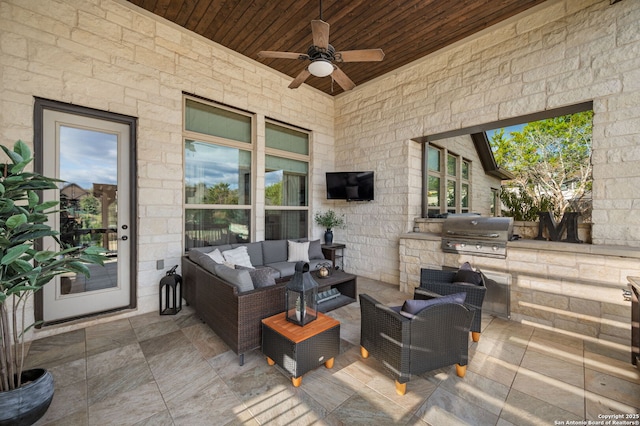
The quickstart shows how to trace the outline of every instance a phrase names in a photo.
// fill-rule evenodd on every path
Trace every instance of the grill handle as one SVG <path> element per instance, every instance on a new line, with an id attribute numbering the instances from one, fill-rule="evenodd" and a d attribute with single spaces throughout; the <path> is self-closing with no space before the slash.
<path id="1" fill-rule="evenodd" d="M 465 237 L 474 237 L 495 238 L 499 238 L 500 236 L 499 234 L 495 233 L 482 234 L 474 233 L 461 232 L 451 231 L 446 231 L 448 235 L 462 236 Z"/>

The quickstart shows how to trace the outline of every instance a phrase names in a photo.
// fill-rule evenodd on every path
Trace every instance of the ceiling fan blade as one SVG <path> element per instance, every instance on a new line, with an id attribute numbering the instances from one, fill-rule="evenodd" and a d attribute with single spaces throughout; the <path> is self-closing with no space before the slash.
<path id="1" fill-rule="evenodd" d="M 354 50 L 348 51 L 336 52 L 335 56 L 336 58 L 336 62 L 358 62 L 381 61 L 385 55 L 382 49 L 366 49 L 364 50 Z"/>
<path id="2" fill-rule="evenodd" d="M 271 58 L 294 59 L 303 59 L 301 60 L 309 59 L 308 55 L 299 53 L 292 52 L 272 51 L 261 51 L 257 53 L 259 58 Z"/>
<path id="3" fill-rule="evenodd" d="M 300 72 L 296 78 L 292 81 L 288 87 L 288 88 L 293 89 L 298 88 L 311 74 L 306 68 Z"/>
<path id="4" fill-rule="evenodd" d="M 330 25 L 322 20 L 312 20 L 311 25 L 314 45 L 323 49 L 327 49 L 329 44 L 329 37 Z"/>
<path id="5" fill-rule="evenodd" d="M 332 78 L 346 91 L 353 89 L 356 85 L 340 68 L 336 67 L 335 68 L 332 74 Z"/>

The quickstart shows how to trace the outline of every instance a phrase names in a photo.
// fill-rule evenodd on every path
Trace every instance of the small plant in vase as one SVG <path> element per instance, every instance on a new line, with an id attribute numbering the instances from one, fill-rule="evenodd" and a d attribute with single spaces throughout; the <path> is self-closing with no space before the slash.
<path id="1" fill-rule="evenodd" d="M 325 244 L 329 245 L 333 243 L 333 235 L 332 228 L 343 228 L 345 224 L 344 215 L 338 215 L 334 210 L 329 210 L 325 212 L 316 212 L 314 218 L 316 223 L 326 229 L 324 237 L 325 241 Z"/>

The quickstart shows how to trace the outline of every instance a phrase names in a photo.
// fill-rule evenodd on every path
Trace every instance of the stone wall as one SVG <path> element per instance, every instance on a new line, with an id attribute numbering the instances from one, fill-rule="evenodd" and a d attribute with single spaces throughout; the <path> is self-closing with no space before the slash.
<path id="1" fill-rule="evenodd" d="M 405 234 L 400 240 L 400 290 L 411 294 L 420 282 L 420 268 L 440 269 L 444 266 L 456 268 L 466 261 L 483 271 L 511 275 L 510 299 L 511 319 L 561 334 L 577 336 L 595 344 L 626 362 L 629 358 L 630 330 L 630 303 L 622 298 L 622 289 L 627 287 L 627 276 L 640 276 L 640 253 L 639 249 L 527 240 L 508 242 L 508 254 L 506 259 L 501 259 L 444 253 L 440 250 L 440 234 Z"/>
<path id="2" fill-rule="evenodd" d="M 287 88 L 290 78 L 144 11 L 128 2 L 120 0 L 85 1 L 80 0 L 39 1 L 1 0 L 0 5 L 0 130 L 0 143 L 11 146 L 18 138 L 30 144 L 33 140 L 33 109 L 35 96 L 138 117 L 137 163 L 138 215 L 139 229 L 137 250 L 139 258 L 137 274 L 138 296 L 136 314 L 157 310 L 158 283 L 165 271 L 156 269 L 156 260 L 163 259 L 168 266 L 178 264 L 183 251 L 183 176 L 182 97 L 185 92 L 255 113 L 258 150 L 264 152 L 264 119 L 268 117 L 313 131 L 311 182 L 312 186 L 311 205 L 318 209 L 325 200 L 324 171 L 333 168 L 333 135 L 334 99 L 306 86 L 293 91 Z M 254 235 L 263 236 L 264 214 L 259 213 Z M 264 179 L 257 187 L 257 194 L 264 193 Z M 313 228 L 318 238 L 323 230 Z"/>
<path id="3" fill-rule="evenodd" d="M 610 6 L 609 0 L 548 0 L 539 6 L 475 37 L 467 39 L 336 98 L 336 169 L 358 168 L 376 170 L 377 188 L 376 201 L 363 206 L 345 207 L 349 226 L 344 235 L 350 268 L 357 262 L 357 274 L 397 282 L 402 272 L 395 269 L 400 233 L 412 229 L 414 218 L 420 215 L 420 146 L 411 139 L 593 100 L 594 110 L 593 141 L 593 243 L 640 247 L 640 216 L 636 213 L 639 201 L 636 190 L 640 185 L 640 102 L 640 1 L 622 1 Z M 351 259 L 352 253 L 358 253 L 358 259 Z"/>

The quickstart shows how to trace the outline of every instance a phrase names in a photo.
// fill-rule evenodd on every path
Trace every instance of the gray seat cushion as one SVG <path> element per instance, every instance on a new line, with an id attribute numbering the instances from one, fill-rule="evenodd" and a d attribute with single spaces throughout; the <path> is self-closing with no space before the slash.
<path id="1" fill-rule="evenodd" d="M 295 262 L 287 262 L 287 260 L 273 263 L 266 265 L 276 270 L 280 273 L 280 277 L 286 277 L 294 275 L 295 271 Z"/>

